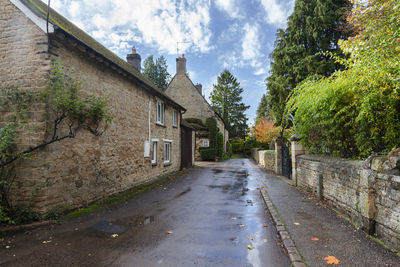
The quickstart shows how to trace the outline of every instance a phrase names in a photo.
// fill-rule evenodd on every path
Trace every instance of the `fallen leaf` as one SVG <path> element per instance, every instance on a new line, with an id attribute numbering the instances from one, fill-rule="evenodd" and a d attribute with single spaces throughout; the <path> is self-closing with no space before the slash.
<path id="1" fill-rule="evenodd" d="M 332 256 L 327 256 L 329 257 L 325 257 L 324 259 L 327 263 L 328 264 L 339 264 L 339 261 L 336 257 Z"/>
<path id="2" fill-rule="evenodd" d="M 70 246 L 71 244 L 72 243 L 67 243 L 67 246 Z"/>
<path id="3" fill-rule="evenodd" d="M 88 253 L 89 258 L 92 254 L 90 253 Z"/>
<path id="4" fill-rule="evenodd" d="M 294 225 L 300 225 L 300 223 L 296 222 L 294 222 Z"/>
<path id="5" fill-rule="evenodd" d="M 7 249 L 8 249 L 11 247 L 9 246 L 4 247 Z"/>
<path id="6" fill-rule="evenodd" d="M 239 227 L 245 227 L 245 225 L 241 224 L 240 223 Z"/>
<path id="7" fill-rule="evenodd" d="M 237 217 L 232 217 L 232 220 L 237 220 Z"/>
<path id="8" fill-rule="evenodd" d="M 310 239 L 313 241 L 319 241 L 319 239 L 315 237 Z"/>
<path id="9" fill-rule="evenodd" d="M 77 231 L 80 229 L 76 228 L 73 230 Z"/>
<path id="10" fill-rule="evenodd" d="M 167 234 L 169 234 L 167 235 L 174 233 L 172 231 L 168 231 L 164 233 Z"/>
<path id="11" fill-rule="evenodd" d="M 265 243 L 268 241 L 265 237 L 263 240 L 264 244 Z"/>
<path id="12" fill-rule="evenodd" d="M 118 234 L 112 234 L 111 237 L 114 238 L 118 237 Z"/>
<path id="13" fill-rule="evenodd" d="M 268 225 L 264 225 L 264 227 L 268 227 Z"/>
<path id="14" fill-rule="evenodd" d="M 41 243 L 46 244 L 51 242 L 53 241 L 49 240 L 48 241 L 44 241 Z"/>
<path id="15" fill-rule="evenodd" d="M 3 242 L 4 240 L 4 238 L 0 238 L 0 242 Z"/>
<path id="16" fill-rule="evenodd" d="M 249 245 L 246 247 L 250 250 L 252 250 L 256 247 L 254 247 L 250 245 Z"/>
<path id="17" fill-rule="evenodd" d="M 248 239 L 253 240 L 254 240 L 254 237 L 248 237 Z"/>

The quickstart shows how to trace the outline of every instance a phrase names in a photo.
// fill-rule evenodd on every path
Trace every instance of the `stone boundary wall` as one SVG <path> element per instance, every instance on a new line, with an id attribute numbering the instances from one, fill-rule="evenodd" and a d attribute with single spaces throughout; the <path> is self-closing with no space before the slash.
<path id="1" fill-rule="evenodd" d="M 274 173 L 276 166 L 275 168 L 275 164 L 276 158 L 275 160 L 276 154 L 274 150 L 260 150 L 262 151 L 258 151 L 259 156 L 259 160 L 258 164 L 260 165 L 269 171 L 273 171 Z"/>
<path id="2" fill-rule="evenodd" d="M 276 154 L 275 150 L 261 150 L 258 148 L 253 148 L 251 151 L 251 155 L 257 164 L 270 171 L 271 171 L 275 172 L 276 164 Z"/>
<path id="3" fill-rule="evenodd" d="M 400 172 L 396 164 L 395 168 L 389 166 L 391 159 L 388 157 L 371 157 L 364 161 L 359 161 L 311 155 L 298 155 L 296 158 L 296 171 L 297 185 L 301 187 L 306 188 L 316 193 L 335 206 L 344 211 L 351 217 L 352 222 L 370 233 L 376 233 L 381 240 L 396 250 L 400 251 Z M 319 179 L 321 183 L 317 183 Z"/>
<path id="4" fill-rule="evenodd" d="M 259 152 L 260 148 L 252 148 L 251 151 L 251 158 L 254 159 L 257 164 L 259 163 L 259 157 L 258 150 Z"/>

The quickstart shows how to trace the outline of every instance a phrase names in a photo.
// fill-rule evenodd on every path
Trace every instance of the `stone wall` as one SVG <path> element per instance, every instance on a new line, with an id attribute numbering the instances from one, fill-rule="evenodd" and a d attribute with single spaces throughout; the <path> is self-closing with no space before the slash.
<path id="1" fill-rule="evenodd" d="M 255 161 L 256 163 L 269 171 L 275 172 L 276 166 L 275 168 L 276 162 L 276 155 L 275 150 L 261 150 L 258 148 L 255 148 L 251 149 L 251 156 Z"/>
<path id="2" fill-rule="evenodd" d="M 55 206 L 62 204 L 71 207 L 79 207 L 94 201 L 131 188 L 137 185 L 153 181 L 163 175 L 179 170 L 181 159 L 180 127 L 172 127 L 172 107 L 166 103 L 165 118 L 165 126 L 156 125 L 156 98 L 139 85 L 117 73 L 116 71 L 89 57 L 66 39 L 52 40 L 54 50 L 64 66 L 68 67 L 75 77 L 82 82 L 83 95 L 87 94 L 108 97 L 113 122 L 102 136 L 96 137 L 85 131 L 80 132 L 76 138 L 52 144 L 32 155 L 32 158 L 19 162 L 17 170 L 16 189 L 13 193 L 15 204 L 31 204 L 33 209 L 40 212 L 45 212 Z M 28 90 L 41 90 L 45 88 L 49 70 L 49 55 L 36 53 L 47 50 L 47 46 L 40 45 L 36 42 L 47 42 L 47 36 L 8 1 L 0 0 L 0 57 L 1 85 L 15 86 Z M 34 135 L 25 136 L 20 140 L 19 144 L 32 144 L 40 142 L 50 130 L 40 115 L 45 114 L 44 105 L 40 104 L 34 106 L 33 122 L 38 125 Z M 158 142 L 157 164 L 153 166 L 150 158 L 144 158 L 144 144 L 149 138 L 149 102 L 151 107 L 151 139 Z M 164 163 L 164 143 L 171 141 L 171 161 L 168 165 Z M 7 114 L 2 113 L 0 118 L 4 121 Z"/>
<path id="3" fill-rule="evenodd" d="M 275 170 L 275 165 L 276 155 L 274 150 L 260 150 L 259 152 L 258 150 L 259 156 L 259 160 L 258 164 L 260 165 L 267 170 L 270 171 L 274 172 Z"/>
<path id="4" fill-rule="evenodd" d="M 306 188 L 316 193 L 318 189 L 317 179 L 319 175 L 322 175 L 322 194 L 323 198 L 348 214 L 355 225 L 363 228 L 369 232 L 374 233 L 387 244 L 397 250 L 400 250 L 400 173 L 398 167 L 388 167 L 390 158 L 386 157 L 372 157 L 365 161 L 357 161 L 308 155 L 300 155 L 296 157 L 296 168 L 297 182 L 298 186 Z"/>
<path id="5" fill-rule="evenodd" d="M 0 87 L 4 88 L 11 87 L 15 87 L 32 93 L 36 93 L 46 88 L 47 80 L 50 68 L 50 57 L 43 51 L 47 51 L 47 37 L 40 28 L 39 28 L 8 0 L 0 0 Z M 45 137 L 46 131 L 46 105 L 43 103 L 34 103 L 31 108 L 28 122 L 20 123 L 21 127 L 17 129 L 18 133 L 15 141 L 18 145 L 18 150 L 22 151 L 30 146 L 35 146 L 41 143 Z M 43 192 L 38 192 L 33 195 L 30 193 L 25 194 L 21 192 L 31 192 L 36 178 L 30 169 L 31 165 L 41 164 L 36 162 L 23 164 L 18 171 L 18 180 L 29 180 L 29 183 L 18 183 L 20 194 L 18 199 L 24 202 L 32 201 L 43 203 L 46 196 Z M 9 107 L 4 107 L 0 106 L 0 128 L 10 123 L 9 119 L 14 113 L 10 111 Z M 42 160 L 42 155 L 37 156 L 38 162 Z"/>

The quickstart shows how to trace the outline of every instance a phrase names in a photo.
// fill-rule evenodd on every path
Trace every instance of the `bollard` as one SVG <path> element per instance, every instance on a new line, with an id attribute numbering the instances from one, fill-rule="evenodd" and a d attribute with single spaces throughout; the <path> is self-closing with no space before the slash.
<path id="1" fill-rule="evenodd" d="M 318 174 L 317 177 L 317 196 L 319 200 L 323 200 L 324 196 L 323 198 L 323 178 L 322 174 Z"/>

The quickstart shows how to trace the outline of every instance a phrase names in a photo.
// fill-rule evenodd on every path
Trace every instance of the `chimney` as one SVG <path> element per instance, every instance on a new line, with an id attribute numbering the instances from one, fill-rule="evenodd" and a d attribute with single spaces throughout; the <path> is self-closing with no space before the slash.
<path id="1" fill-rule="evenodd" d="M 200 94 L 201 96 L 202 94 L 202 84 L 197 83 L 195 86 L 195 87 Z"/>
<path id="2" fill-rule="evenodd" d="M 182 57 L 178 57 L 176 60 L 176 70 L 177 68 L 176 73 L 179 74 L 185 74 L 187 73 L 186 66 L 186 57 L 185 59 L 184 54 L 182 54 Z"/>
<path id="3" fill-rule="evenodd" d="M 141 72 L 141 57 L 140 55 L 136 53 L 136 50 L 134 46 L 132 49 L 132 54 L 128 54 L 127 57 L 127 62 L 134 68 L 138 71 Z"/>

